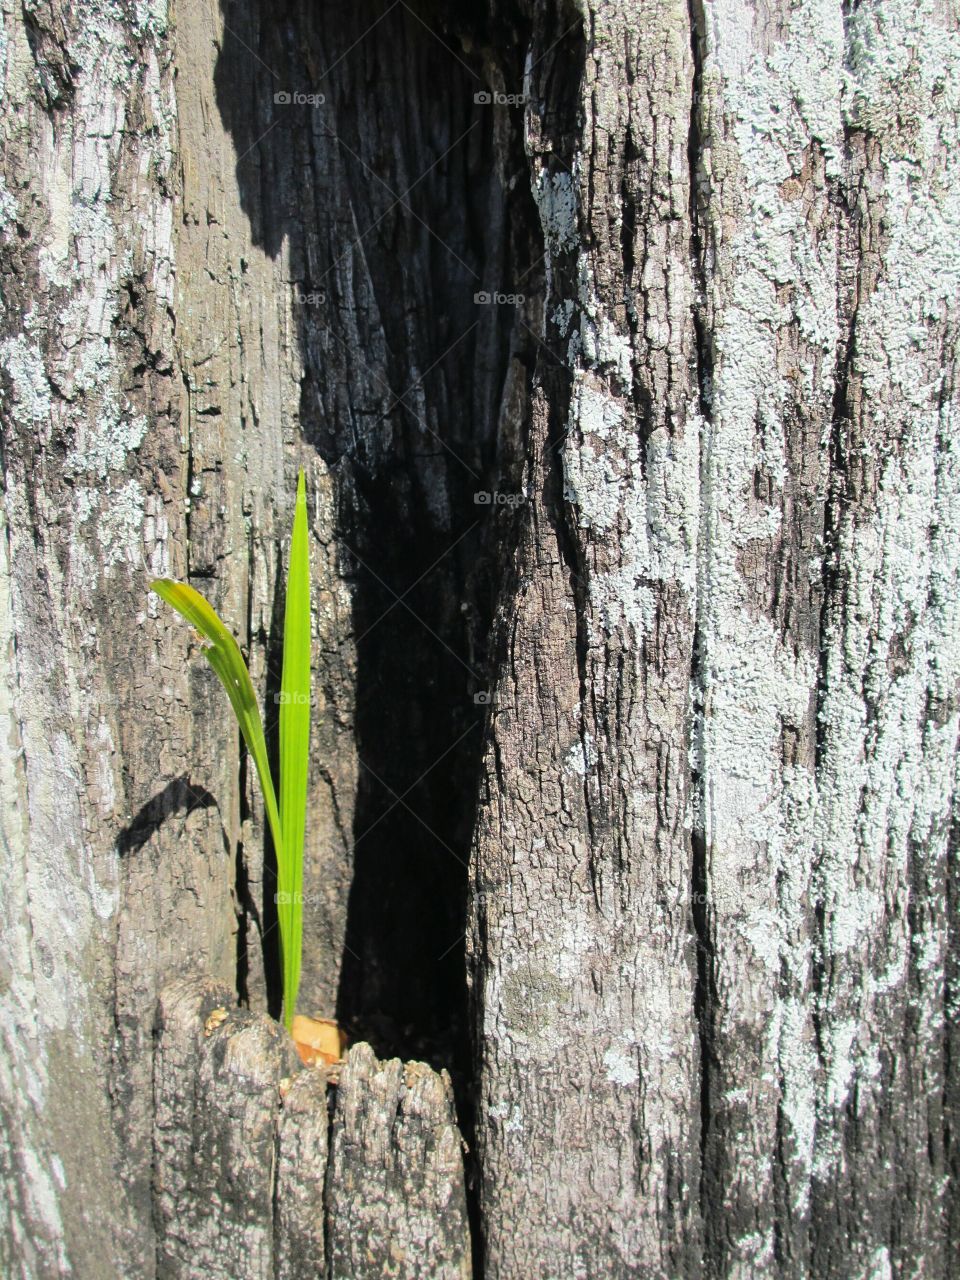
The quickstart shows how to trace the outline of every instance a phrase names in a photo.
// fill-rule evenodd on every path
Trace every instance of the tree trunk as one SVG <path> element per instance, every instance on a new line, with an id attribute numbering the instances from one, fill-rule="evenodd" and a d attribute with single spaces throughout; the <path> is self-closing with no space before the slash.
<path id="1" fill-rule="evenodd" d="M 319 1275 L 468 1275 L 467 1199 L 475 1274 L 505 1280 L 559 1276 L 869 1278 L 953 1275 L 960 1250 L 957 1045 L 960 662 L 960 461 L 955 440 L 960 240 L 960 14 L 954 2 L 499 0 L 466 11 L 437 1 L 181 0 L 173 4 L 29 0 L 4 12 L 0 211 L 3 524 L 0 540 L 2 1007 L 0 1270 L 12 1276 Z M 303 1011 L 338 1017 L 356 1044 L 338 1085 L 299 1067 L 281 1031 L 274 882 L 259 793 L 221 691 L 189 633 L 146 589 L 160 573 L 192 581 L 240 637 L 275 749 L 284 567 L 298 466 L 307 467 L 312 533 L 314 710 L 305 883 Z M 468 1153 L 464 1180 L 445 1068 Z M 211 1000 L 230 1016 L 206 1036 Z"/>

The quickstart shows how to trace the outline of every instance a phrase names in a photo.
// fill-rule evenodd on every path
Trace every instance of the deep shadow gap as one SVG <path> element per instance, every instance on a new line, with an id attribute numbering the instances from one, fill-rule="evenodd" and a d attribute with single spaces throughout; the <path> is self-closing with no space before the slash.
<path id="1" fill-rule="evenodd" d="M 522 140 L 522 107 L 483 100 L 493 90 L 520 95 L 528 34 L 519 15 L 461 14 L 446 5 L 263 3 L 259 0 L 220 0 L 227 27 L 215 74 L 218 107 L 234 145 L 241 203 L 258 246 L 288 264 L 292 287 L 305 302 L 296 309 L 301 364 L 300 430 L 335 479 L 337 544 L 342 575 L 351 588 L 355 645 L 355 740 L 360 762 L 353 831 L 354 863 L 336 1013 L 351 1038 L 369 1041 L 380 1056 L 414 1057 L 451 1071 L 462 1129 L 471 1142 L 475 1080 L 469 1033 L 465 955 L 469 862 L 491 680 L 490 632 L 517 528 L 512 502 L 519 492 L 535 339 L 519 320 L 543 290 L 542 243 Z M 277 1013 L 276 946 L 264 944 L 271 1013 Z M 275 612 L 267 644 L 268 670 L 278 671 L 279 614 Z M 264 902 L 272 905 L 271 864 L 265 859 Z M 261 937 L 272 937 L 265 912 Z"/>

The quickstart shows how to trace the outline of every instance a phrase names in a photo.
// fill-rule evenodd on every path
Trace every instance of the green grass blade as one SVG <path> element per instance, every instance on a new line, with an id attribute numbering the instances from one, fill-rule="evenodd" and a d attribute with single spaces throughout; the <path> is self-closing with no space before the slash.
<path id="1" fill-rule="evenodd" d="M 286 920 L 280 915 L 283 953 L 284 1015 L 288 1028 L 295 1012 L 301 967 L 303 854 L 307 794 L 310 723 L 310 660 L 311 656 L 309 543 L 304 474 L 302 468 L 299 473 L 286 592 L 280 706 L 280 812 L 283 857 L 278 856 L 278 890 L 289 907 Z"/>
<path id="2" fill-rule="evenodd" d="M 248 750 L 254 761 L 263 792 L 268 820 L 279 865 L 282 859 L 282 833 L 275 793 L 271 776 L 262 722 L 249 673 L 236 641 L 205 598 L 190 585 L 168 579 L 158 579 L 151 582 L 150 588 L 175 609 L 206 641 L 203 652 L 227 692 Z"/>
<path id="3" fill-rule="evenodd" d="M 277 859 L 277 913 L 281 943 L 284 1019 L 289 1030 L 295 1011 L 301 969 L 303 853 L 307 794 L 310 721 L 310 589 L 309 547 L 304 472 L 299 473 L 286 594 L 280 705 L 280 803 L 279 808 L 270 771 L 263 726 L 249 673 L 236 641 L 205 598 L 189 585 L 168 579 L 155 579 L 149 586 L 193 626 L 205 642 L 204 654 L 226 690 L 260 780 Z"/>

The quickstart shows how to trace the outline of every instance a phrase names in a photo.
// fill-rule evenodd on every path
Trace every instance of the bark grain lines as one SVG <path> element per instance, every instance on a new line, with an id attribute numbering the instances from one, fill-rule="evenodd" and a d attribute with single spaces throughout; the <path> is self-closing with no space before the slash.
<path id="1" fill-rule="evenodd" d="M 331 1102 L 325 1067 L 303 1069 L 289 1039 L 269 1016 L 233 1008 L 231 989 L 207 979 L 181 978 L 162 990 L 158 1010 L 154 1086 L 155 1109 L 153 1186 L 157 1229 L 157 1275 L 163 1280 L 309 1279 L 329 1274 L 332 1280 L 363 1280 L 389 1276 L 444 1280 L 470 1280 L 471 1271 L 460 1134 L 456 1124 L 450 1080 L 421 1063 L 380 1062 L 363 1042 L 350 1049 Z"/>
<path id="2" fill-rule="evenodd" d="M 532 501 L 516 562 L 517 592 L 501 609 L 509 656 L 500 673 L 477 835 L 473 962 L 479 1004 L 484 1206 L 489 1268 L 503 1276 L 576 1264 L 576 1273 L 832 1276 L 941 1273 L 958 1246 L 946 1223 L 957 1194 L 945 1017 L 948 845 L 957 764 L 957 491 L 954 442 L 957 275 L 957 12 L 951 5 L 747 6 L 720 3 L 692 6 L 692 58 L 674 37 L 684 22 L 670 6 L 591 7 L 591 45 L 567 149 L 527 147 L 549 255 L 546 344 L 569 364 L 569 384 L 541 357 L 530 455 Z M 685 305 L 697 289 L 696 358 Z M 524 1171 L 549 1165 L 559 1173 L 542 1185 Z M 688 128 L 690 169 L 673 151 Z"/>
<path id="3" fill-rule="evenodd" d="M 699 1256 L 697 1042 L 695 1015 L 695 941 L 690 915 L 689 769 L 689 681 L 694 633 L 698 431 L 687 155 L 693 65 L 685 13 L 680 5 L 606 6 L 593 34 L 579 93 L 527 145 L 547 256 L 544 353 L 538 361 L 523 530 L 516 563 L 517 594 L 503 606 L 510 644 L 497 683 L 477 836 L 476 874 L 484 908 L 474 917 L 472 951 L 480 1015 L 482 1200 L 488 1268 L 493 1275 L 633 1273 L 680 1275 Z M 543 28 L 527 86 L 535 118 L 552 82 L 556 52 Z"/>
<path id="4" fill-rule="evenodd" d="M 561 1276 L 863 1278 L 952 1275 L 960 1246 L 958 1041 L 960 498 L 955 379 L 960 285 L 960 19 L 955 0 L 497 0 L 468 12 L 435 0 L 332 2 L 28 0 L 3 12 L 0 219 L 0 656 L 0 920 L 0 1168 L 5 1184 L 0 1269 L 14 1276 L 199 1274 L 466 1275 L 461 1159 L 447 1082 L 408 1057 L 450 1066 L 470 1155 L 475 1244 L 488 1280 Z M 212 675 L 144 587 L 153 574 L 189 577 L 238 631 L 270 724 L 278 685 L 279 602 L 296 467 L 306 464 L 311 498 L 316 700 L 305 893 L 304 1010 L 339 1016 L 357 1038 L 328 1129 L 325 1090 L 276 1032 L 275 914 L 259 797 Z M 207 1013 L 223 1004 L 230 1020 L 204 1037 Z"/>

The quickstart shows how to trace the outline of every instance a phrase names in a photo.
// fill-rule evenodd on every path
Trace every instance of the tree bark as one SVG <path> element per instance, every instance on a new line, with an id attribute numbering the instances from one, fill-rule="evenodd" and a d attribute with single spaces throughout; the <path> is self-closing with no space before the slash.
<path id="1" fill-rule="evenodd" d="M 225 984 L 183 977 L 165 987 L 159 1000 L 154 1082 L 153 1189 L 157 1235 L 157 1275 L 172 1280 L 227 1280 L 240 1275 L 262 1280 L 302 1280 L 327 1274 L 340 1280 L 393 1276 L 470 1280 L 471 1270 L 460 1133 L 456 1125 L 450 1080 L 421 1063 L 378 1062 L 367 1044 L 354 1045 L 341 1068 L 302 1068 L 290 1040 L 269 1016 L 235 1008 L 235 995 Z"/>
<path id="2" fill-rule="evenodd" d="M 26 0 L 3 12 L 0 610 L 0 800 L 1 1270 L 8 1275 L 467 1275 L 465 1190 L 446 1068 L 465 1142 L 475 1270 L 490 1278 L 560 1277 L 949 1277 L 960 1249 L 957 1046 L 960 653 L 960 469 L 955 438 L 960 239 L 960 14 L 952 1 L 496 0 L 468 12 L 433 0 L 364 3 Z M 192 581 L 241 639 L 274 746 L 286 543 L 300 464 L 310 488 L 315 690 L 306 864 L 302 1009 L 338 1018 L 356 1042 L 337 1090 L 298 1066 L 280 1029 L 274 879 L 258 791 L 221 692 L 185 629 L 146 590 L 159 573 Z M 205 1036 L 212 1007 L 230 1016 Z"/>

